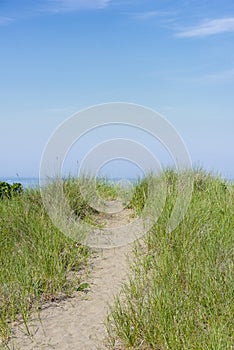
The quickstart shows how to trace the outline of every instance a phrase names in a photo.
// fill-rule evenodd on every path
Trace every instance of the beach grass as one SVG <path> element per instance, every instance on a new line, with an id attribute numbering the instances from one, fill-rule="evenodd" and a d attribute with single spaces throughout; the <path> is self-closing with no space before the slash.
<path id="1" fill-rule="evenodd" d="M 169 169 L 162 174 L 166 182 L 166 201 L 162 213 L 157 222 L 146 235 L 144 239 L 134 244 L 134 260 L 128 280 L 124 285 L 120 294 L 116 299 L 107 321 L 108 340 L 110 349 L 126 350 L 203 349 L 234 349 L 234 226 L 234 184 L 201 170 L 193 171 L 194 187 L 191 203 L 183 220 L 172 232 L 167 233 L 167 224 L 178 195 L 177 185 L 178 173 Z M 69 239 L 53 225 L 44 207 L 39 189 L 29 189 L 18 195 L 0 200 L 0 338 L 6 343 L 11 334 L 11 327 L 20 320 L 24 322 L 26 330 L 32 310 L 38 311 L 38 317 L 43 303 L 72 295 L 89 269 L 89 261 L 92 251 L 75 240 Z M 85 183 L 86 188 L 92 188 L 94 179 L 77 179 L 69 176 L 61 185 L 74 215 L 95 225 L 98 211 L 90 206 L 93 199 L 92 191 L 87 191 L 85 198 L 81 192 L 81 185 Z M 141 213 L 149 196 L 149 184 L 152 178 L 146 176 L 136 182 L 132 190 L 132 198 L 127 207 L 134 210 L 137 216 Z M 95 184 L 98 196 L 105 200 L 117 200 L 121 191 L 121 198 L 124 198 L 124 189 L 105 179 L 98 179 Z"/>
<path id="2" fill-rule="evenodd" d="M 124 285 L 120 294 L 116 299 L 107 320 L 108 341 L 110 349 L 159 350 L 183 350 L 194 349 L 198 350 L 209 349 L 215 350 L 234 349 L 234 197 L 234 185 L 216 176 L 199 169 L 194 171 L 194 188 L 191 202 L 183 221 L 169 234 L 166 229 L 168 220 L 177 196 L 176 185 L 178 174 L 171 170 L 164 171 L 167 181 L 167 198 L 163 212 L 157 223 L 150 230 L 142 241 L 135 244 L 135 257 L 128 280 Z M 139 182 L 135 190 L 130 206 L 134 207 L 138 212 L 143 208 L 147 195 L 147 177 L 143 182 Z"/>
<path id="3" fill-rule="evenodd" d="M 27 189 L 22 193 L 11 198 L 1 198 L 0 203 L 0 327 L 0 338 L 6 343 L 11 334 L 11 328 L 18 320 L 23 321 L 27 329 L 30 314 L 32 310 L 39 312 L 41 306 L 44 302 L 56 300 L 62 296 L 69 297 L 82 280 L 82 276 L 88 272 L 88 262 L 92 253 L 90 249 L 67 237 L 56 228 L 51 221 L 44 207 L 39 189 Z M 93 219 L 95 211 L 81 195 L 79 180 L 71 177 L 63 181 L 63 189 L 74 215 L 95 224 Z M 114 199 L 116 195 L 116 189 L 112 188 L 108 181 L 98 180 L 97 185 L 99 195 L 106 199 Z"/>

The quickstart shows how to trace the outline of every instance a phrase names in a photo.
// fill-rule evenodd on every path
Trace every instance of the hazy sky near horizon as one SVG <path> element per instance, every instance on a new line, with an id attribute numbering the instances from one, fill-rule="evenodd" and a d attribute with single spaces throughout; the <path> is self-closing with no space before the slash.
<path id="1" fill-rule="evenodd" d="M 48 139 L 56 127 L 73 113 L 92 105 L 109 102 L 131 102 L 152 108 L 159 112 L 172 123 L 185 141 L 194 165 L 221 173 L 225 177 L 234 178 L 234 2 L 230 0 L 183 0 L 177 1 L 165 0 L 22 0 L 0 0 L 0 107 L 1 129 L 0 143 L 1 155 L 0 177 L 18 175 L 22 177 L 38 176 L 41 154 Z M 85 154 L 88 143 L 87 139 L 81 146 Z M 114 166 L 113 171 L 119 170 L 122 166 Z M 135 171 L 129 168 L 129 176 Z"/>

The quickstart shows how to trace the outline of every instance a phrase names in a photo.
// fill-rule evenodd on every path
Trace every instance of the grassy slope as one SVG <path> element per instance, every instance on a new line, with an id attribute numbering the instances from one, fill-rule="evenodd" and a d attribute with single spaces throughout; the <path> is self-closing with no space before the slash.
<path id="1" fill-rule="evenodd" d="M 222 349 L 234 349 L 234 200 L 234 186 L 226 183 L 217 178 L 200 171 L 195 174 L 194 192 L 188 212 L 182 223 L 170 234 L 166 234 L 166 224 L 176 197 L 175 187 L 176 175 L 167 171 L 168 194 L 164 211 L 158 222 L 147 235 L 143 246 L 137 245 L 136 250 L 136 260 L 127 284 L 123 288 L 121 295 L 117 299 L 107 324 L 111 349 L 156 349 L 160 350 L 169 349 L 194 349 L 198 350 L 209 349 L 217 350 Z M 147 182 L 139 184 L 132 201 L 132 205 L 137 209 L 141 209 L 145 191 L 147 190 Z"/>
<path id="2" fill-rule="evenodd" d="M 27 190 L 21 195 L 8 199 L 7 198 L 0 200 L 0 264 L 1 268 L 0 277 L 0 338 L 6 341 L 9 336 L 11 323 L 22 317 L 26 326 L 32 306 L 37 308 L 44 300 L 52 300 L 62 293 L 69 295 L 79 283 L 91 252 L 88 248 L 82 246 L 64 236 L 51 222 L 43 206 L 39 190 Z M 83 219 L 93 223 L 93 216 L 95 212 L 82 197 L 79 190 L 79 182 L 71 177 L 64 184 L 64 190 L 74 213 Z M 99 194 L 106 199 L 113 199 L 116 195 L 116 191 L 105 181 L 99 181 L 97 185 Z"/>
<path id="3" fill-rule="evenodd" d="M 165 227 L 176 197 L 175 186 L 176 174 L 167 172 L 168 194 L 163 214 L 157 224 L 146 237 L 144 247 L 137 246 L 136 259 L 130 281 L 123 290 L 121 298 L 117 299 L 109 322 L 110 342 L 114 345 L 118 339 L 122 349 L 233 349 L 234 282 L 233 271 L 234 265 L 234 186 L 223 183 L 220 179 L 199 172 L 195 177 L 195 185 L 193 197 L 188 213 L 179 227 L 170 234 L 165 235 Z M 12 199 L 0 201 L 0 262 L 1 266 L 0 281 L 0 337 L 6 340 L 10 333 L 9 323 L 22 316 L 26 323 L 32 306 L 37 306 L 46 299 L 54 299 L 60 292 L 70 294 L 79 281 L 80 275 L 79 270 L 85 266 L 90 253 L 87 248 L 78 245 L 61 234 L 51 223 L 42 205 L 39 192 L 34 190 Z M 96 214 L 79 195 L 79 185 L 71 178 L 64 186 L 65 191 L 75 214 L 93 222 Z M 147 192 L 147 178 L 137 186 L 131 205 L 138 213 L 142 210 Z M 116 189 L 107 184 L 99 183 L 97 187 L 100 195 L 107 200 L 116 198 Z M 68 278 L 74 272 L 75 279 Z"/>

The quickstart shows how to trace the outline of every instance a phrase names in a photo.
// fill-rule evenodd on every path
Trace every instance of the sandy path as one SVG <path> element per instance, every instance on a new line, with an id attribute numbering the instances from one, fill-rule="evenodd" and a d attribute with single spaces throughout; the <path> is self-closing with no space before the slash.
<path id="1" fill-rule="evenodd" d="M 19 327 L 14 330 L 14 335 L 9 345 L 10 350 L 26 349 L 24 350 L 47 350 L 51 349 L 62 350 L 86 350 L 105 349 L 104 340 L 106 336 L 105 323 L 108 312 L 108 304 L 111 304 L 114 296 L 120 291 L 121 284 L 127 275 L 129 263 L 128 262 L 132 246 L 128 245 L 120 248 L 100 250 L 93 262 L 93 269 L 87 281 L 90 285 L 90 290 L 87 294 L 83 293 L 76 293 L 73 298 L 62 301 L 57 304 L 53 302 L 49 307 L 41 309 L 41 324 L 36 315 L 30 322 L 30 327 L 31 336 L 27 335 L 24 329 Z M 122 225 L 130 221 L 132 212 L 125 210 L 117 214 L 107 216 L 103 219 L 112 226 L 117 226 L 117 223 Z"/>

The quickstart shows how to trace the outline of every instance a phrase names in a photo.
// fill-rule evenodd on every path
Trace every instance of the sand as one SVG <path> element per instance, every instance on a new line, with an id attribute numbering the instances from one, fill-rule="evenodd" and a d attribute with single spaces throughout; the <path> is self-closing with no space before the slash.
<path id="1" fill-rule="evenodd" d="M 118 248 L 104 249 L 99 249 L 96 256 L 92 261 L 92 270 L 87 282 L 90 286 L 87 292 L 76 292 L 73 297 L 62 301 L 43 306 L 40 315 L 40 322 L 37 315 L 32 315 L 29 323 L 29 327 L 31 335 L 28 335 L 23 324 L 19 325 L 13 329 L 13 336 L 8 345 L 10 350 L 35 350 L 49 349 L 64 350 L 86 350 L 106 349 L 105 340 L 107 336 L 105 326 L 106 318 L 109 311 L 108 305 L 113 304 L 114 296 L 120 291 L 122 283 L 126 278 L 128 273 L 131 256 L 132 244 Z M 102 218 L 108 226 L 113 227 L 126 224 L 132 220 L 132 212 L 128 209 L 126 209 L 117 214 L 107 214 Z"/>

